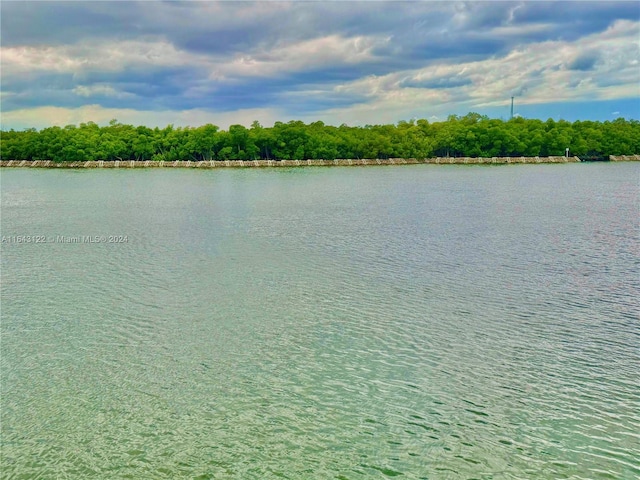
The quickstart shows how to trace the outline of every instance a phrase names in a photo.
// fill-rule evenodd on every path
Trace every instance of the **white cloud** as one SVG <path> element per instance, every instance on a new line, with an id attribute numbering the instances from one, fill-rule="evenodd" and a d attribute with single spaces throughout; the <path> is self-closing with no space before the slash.
<path id="1" fill-rule="evenodd" d="M 1 119 L 8 127 L 60 125 L 87 121 L 106 122 L 112 118 L 129 123 L 150 125 L 215 123 L 223 127 L 227 123 L 248 123 L 256 118 L 265 124 L 290 118 L 310 120 L 322 119 L 327 123 L 378 123 L 419 116 L 436 115 L 443 118 L 453 111 L 472 110 L 506 105 L 511 95 L 516 95 L 518 105 L 587 100 L 605 100 L 640 96 L 640 22 L 618 20 L 605 31 L 582 37 L 575 41 L 552 40 L 535 43 L 524 40 L 507 54 L 457 63 L 458 57 L 434 60 L 435 56 L 415 54 L 410 47 L 402 58 L 384 58 L 377 55 L 396 47 L 403 32 L 396 31 L 396 40 L 386 34 L 349 34 L 326 28 L 315 38 L 308 39 L 318 31 L 312 28 L 302 31 L 301 25 L 324 25 L 286 3 L 235 3 L 232 15 L 224 14 L 227 4 L 205 2 L 192 10 L 193 4 L 176 2 L 157 9 L 144 7 L 154 24 L 163 25 L 173 22 L 181 28 L 197 28 L 205 33 L 210 23 L 225 31 L 247 25 L 247 43 L 235 40 L 234 47 L 243 48 L 242 53 L 235 54 L 225 48 L 205 53 L 187 49 L 185 37 L 176 37 L 176 43 L 169 42 L 170 35 L 148 35 L 135 40 L 95 40 L 55 46 L 40 45 L 1 47 L 2 78 L 12 91 L 23 79 L 49 81 L 46 73 L 66 74 L 71 77 L 67 86 L 45 84 L 43 97 L 50 103 L 49 90 L 63 90 L 67 100 L 70 92 L 95 104 L 98 96 L 124 100 L 134 95 L 117 89 L 118 81 L 128 82 L 131 71 L 170 70 L 165 78 L 171 85 L 172 105 L 186 99 L 190 105 L 218 105 L 212 101 L 197 103 L 197 99 L 215 100 L 219 82 L 277 77 L 299 72 L 328 71 L 339 66 L 362 66 L 363 76 L 357 80 L 340 84 L 306 81 L 306 85 L 294 84 L 291 93 L 276 92 L 272 97 L 285 96 L 288 105 L 328 105 L 335 99 L 355 102 L 350 105 L 311 112 L 306 117 L 293 111 L 281 111 L 278 107 L 217 113 L 202 109 L 157 111 L 107 108 L 91 105 L 71 109 L 50 106 L 2 112 Z M 516 24 L 517 11 L 526 3 L 510 7 L 507 18 L 500 26 L 478 30 L 467 35 L 479 40 L 506 39 L 505 46 L 529 35 L 533 38 L 558 26 L 542 23 Z M 425 32 L 457 27 L 464 30 L 478 13 L 458 2 L 451 21 L 433 24 L 421 19 L 420 28 Z M 280 35 L 266 35 L 253 40 L 250 29 L 275 18 L 282 13 L 294 9 Z M 390 69 L 401 62 L 413 62 L 416 67 L 383 75 L 369 75 L 369 64 Z M 2 91 L 6 106 L 23 106 L 11 91 Z M 582 70 L 571 70 L 571 64 L 589 55 Z M 412 33 L 419 27 L 407 17 L 407 31 Z M 203 38 L 195 37 L 200 51 L 206 50 Z M 149 84 L 160 92 L 166 84 Z M 427 7 L 415 3 L 416 11 Z M 27 98 L 34 88 L 21 94 Z M 242 81 L 237 94 L 242 95 Z"/>
<path id="2" fill-rule="evenodd" d="M 492 38 L 499 37 L 522 37 L 528 35 L 541 33 L 547 31 L 551 31 L 554 27 L 554 25 L 545 23 L 534 23 L 527 25 L 511 25 L 511 24 L 499 26 L 489 30 L 487 34 L 481 36 Z"/>
<path id="3" fill-rule="evenodd" d="M 377 38 L 370 36 L 345 37 L 337 35 L 330 35 L 300 42 L 277 46 L 267 51 L 259 51 L 238 55 L 230 61 L 218 64 L 213 68 L 210 79 L 221 80 L 236 76 L 247 77 L 268 77 L 281 74 L 340 65 L 356 64 L 373 61 L 375 57 L 372 52 L 373 48 L 387 42 L 388 38 Z"/>
<path id="4" fill-rule="evenodd" d="M 72 45 L 54 46 L 34 46 L 0 47 L 0 53 L 2 57 L 3 77 L 35 72 L 42 72 L 69 73 L 76 74 L 93 71 L 102 72 L 117 72 L 129 67 L 143 68 L 152 66 L 163 67 L 173 67 L 209 63 L 207 57 L 179 50 L 172 44 L 164 41 L 123 41 L 108 43 L 104 42 L 92 44 L 86 43 Z"/>
<path id="5" fill-rule="evenodd" d="M 366 123 L 389 121 L 435 112 L 442 114 L 451 113 L 451 104 L 471 110 L 486 107 L 504 106 L 512 95 L 517 96 L 519 105 L 588 100 L 605 100 L 636 97 L 640 94 L 640 79 L 638 34 L 640 30 L 640 22 L 618 21 L 604 32 L 585 37 L 575 42 L 551 41 L 527 45 L 512 51 L 505 56 L 458 64 L 436 64 L 424 68 L 393 73 L 381 76 L 370 76 L 332 88 L 331 92 L 347 95 L 359 95 L 368 98 L 368 103 L 323 111 L 321 117 L 329 116 L 356 123 Z M 568 68 L 572 61 L 585 52 L 593 52 L 600 57 L 590 71 L 575 71 Z M 418 88 L 403 85 L 427 85 L 432 81 L 445 78 L 452 81 L 452 88 Z M 456 79 L 467 79 L 470 83 L 456 85 Z"/>
<path id="6" fill-rule="evenodd" d="M 13 78 L 40 72 L 67 73 L 82 79 L 84 73 L 97 72 L 103 73 L 121 72 L 129 68 L 141 70 L 150 68 L 193 67 L 208 72 L 209 80 L 218 81 L 232 80 L 239 77 L 268 77 L 312 69 L 320 69 L 338 65 L 355 65 L 376 60 L 372 49 L 389 41 L 389 38 L 379 38 L 372 36 L 345 37 L 338 35 L 329 35 L 299 42 L 292 41 L 268 48 L 259 48 L 229 57 L 219 54 L 199 54 L 177 48 L 174 44 L 163 40 L 132 40 L 55 46 L 28 46 L 0 47 L 0 54 L 2 58 L 3 78 Z M 76 94 L 85 95 L 87 91 L 80 89 Z"/>
<path id="7" fill-rule="evenodd" d="M 72 92 L 79 96 L 86 97 L 99 96 L 103 96 L 115 98 L 131 98 L 136 96 L 130 93 L 116 90 L 115 88 L 109 85 L 100 84 L 85 86 L 87 85 L 80 85 L 74 88 L 73 88 Z"/>
<path id="8" fill-rule="evenodd" d="M 68 108 L 49 106 L 0 112 L 0 122 L 2 130 L 30 128 L 44 128 L 55 125 L 60 126 L 83 123 L 91 121 L 100 124 L 106 124 L 112 119 L 116 119 L 122 123 L 128 124 L 164 127 L 170 124 L 177 126 L 197 126 L 212 123 L 226 130 L 230 124 L 240 124 L 248 126 L 255 120 L 266 126 L 272 125 L 275 121 L 282 120 L 283 112 L 273 109 L 247 109 L 230 112 L 214 112 L 198 109 L 180 110 L 149 111 L 128 109 L 106 108 L 96 105 L 86 105 L 78 108 Z"/>

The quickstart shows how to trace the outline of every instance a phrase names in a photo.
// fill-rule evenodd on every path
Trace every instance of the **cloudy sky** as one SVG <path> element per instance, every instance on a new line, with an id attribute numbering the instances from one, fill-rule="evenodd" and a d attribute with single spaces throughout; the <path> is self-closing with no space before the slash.
<path id="1" fill-rule="evenodd" d="M 640 119 L 640 4 L 636 1 L 492 2 L 346 1 L 322 2 L 197 2 L 1 1 L 1 120 L 3 129 L 47 126 L 92 121 L 103 124 L 114 118 L 126 123 L 154 126 L 215 124 L 225 128 L 234 123 L 248 124 L 257 119 L 266 126 L 293 119 L 355 125 L 396 122 L 413 118 L 444 119 L 451 114 L 463 115 L 471 111 L 499 118 L 509 118 L 510 97 L 515 95 L 515 112 L 527 118 L 551 118 L 608 120 L 620 117 Z"/>

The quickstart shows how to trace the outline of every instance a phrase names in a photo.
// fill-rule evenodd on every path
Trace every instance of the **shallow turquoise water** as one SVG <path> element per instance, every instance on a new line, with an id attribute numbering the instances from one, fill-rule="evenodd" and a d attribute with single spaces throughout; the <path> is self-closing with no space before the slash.
<path id="1" fill-rule="evenodd" d="M 201 171 L 180 170 L 66 171 L 26 169 L 2 169 L 1 344 L 1 461 L 3 478 L 406 478 L 410 479 L 637 478 L 640 474 L 639 164 L 610 164 L 483 166 L 429 166 Z M 65 243 L 57 237 L 127 236 L 124 243 Z M 17 243 L 25 235 L 37 237 L 46 243 Z"/>

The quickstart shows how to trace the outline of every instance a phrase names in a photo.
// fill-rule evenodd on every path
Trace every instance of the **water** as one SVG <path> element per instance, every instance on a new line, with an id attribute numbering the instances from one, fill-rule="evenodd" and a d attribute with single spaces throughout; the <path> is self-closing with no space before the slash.
<path id="1" fill-rule="evenodd" d="M 636 478 L 640 475 L 639 164 L 580 164 L 576 165 L 434 166 L 197 171 L 182 170 L 92 171 L 2 169 L 1 465 L 3 478 L 317 478 L 360 479 L 397 477 L 411 479 Z M 66 243 L 55 237 L 120 236 L 121 243 Z M 14 236 L 40 236 L 46 243 L 18 243 Z"/>

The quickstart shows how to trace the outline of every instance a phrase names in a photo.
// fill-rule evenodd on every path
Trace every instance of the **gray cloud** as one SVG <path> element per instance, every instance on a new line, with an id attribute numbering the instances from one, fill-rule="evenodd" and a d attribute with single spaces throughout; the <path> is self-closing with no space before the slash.
<path id="1" fill-rule="evenodd" d="M 427 80 L 421 80 L 410 78 L 401 81 L 399 85 L 401 87 L 419 88 L 442 89 L 448 89 L 470 85 L 473 83 L 471 79 L 467 77 L 445 76 L 443 77 L 431 78 Z"/>
<path id="2" fill-rule="evenodd" d="M 229 112 L 235 109 L 276 108 L 311 112 L 360 105 L 381 93 L 374 88 L 366 94 L 348 86 L 363 79 L 394 76 L 384 91 L 408 88 L 440 91 L 449 95 L 447 101 L 469 101 L 475 88 L 496 94 L 482 82 L 482 73 L 442 74 L 417 75 L 412 72 L 449 65 L 491 62 L 544 42 L 564 41 L 574 42 L 605 31 L 618 20 L 640 20 L 636 2 L 179 2 L 32 2 L 2 1 L 1 6 L 2 83 L 4 111 L 48 105 L 73 108 L 94 103 L 106 108 L 163 109 L 206 109 Z M 606 55 L 597 48 L 583 51 L 574 48 L 572 58 L 559 58 L 558 64 L 527 68 L 528 76 L 498 89 L 524 96 L 556 69 L 553 79 L 561 79 L 561 72 L 585 72 L 600 69 Z M 629 84 L 632 54 L 628 54 L 625 73 L 619 77 L 611 74 L 617 66 L 607 66 L 608 84 L 600 76 L 593 82 L 603 87 Z M 564 83 L 578 87 L 580 83 L 571 78 Z"/>
<path id="3" fill-rule="evenodd" d="M 587 53 L 576 57 L 573 61 L 569 63 L 568 68 L 571 70 L 584 71 L 588 71 L 593 69 L 596 63 L 599 59 L 599 55 L 595 53 Z"/>

